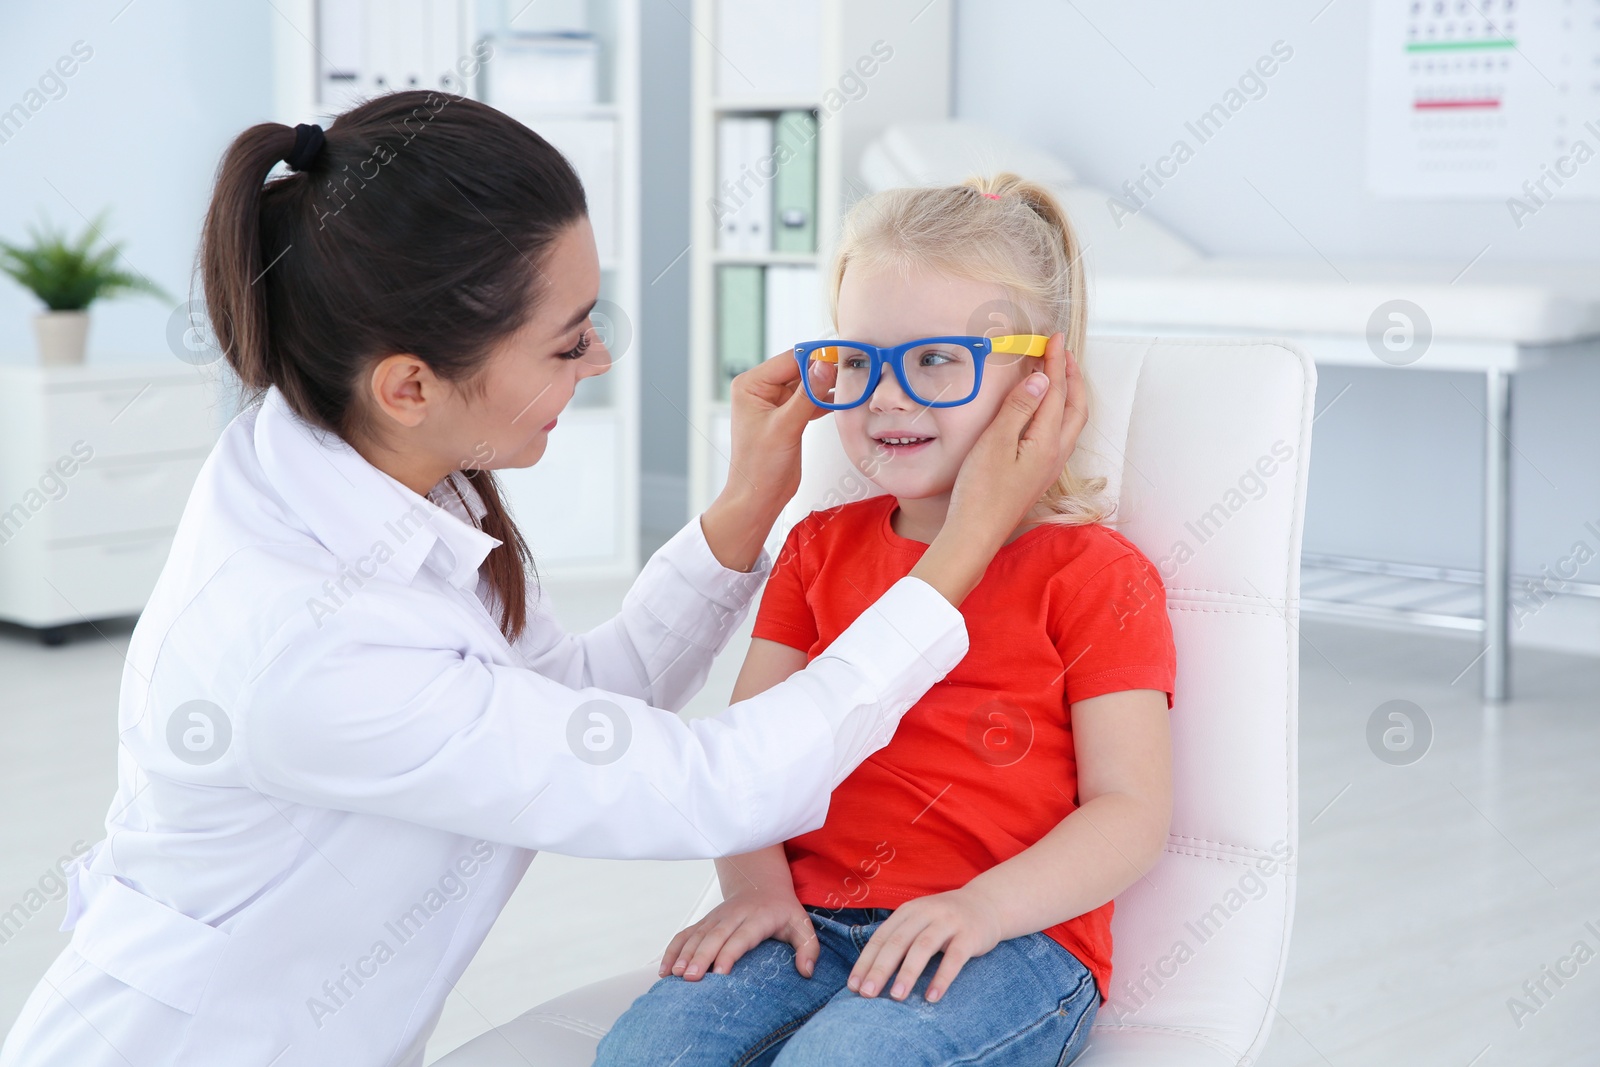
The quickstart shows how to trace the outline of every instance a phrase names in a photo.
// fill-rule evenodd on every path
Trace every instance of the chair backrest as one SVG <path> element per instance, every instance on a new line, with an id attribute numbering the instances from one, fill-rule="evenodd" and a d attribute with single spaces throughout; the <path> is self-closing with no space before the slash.
<path id="1" fill-rule="evenodd" d="M 1140 1035 L 1206 1045 L 1230 1062 L 1256 1058 L 1265 1045 L 1286 959 L 1297 869 L 1297 749 L 1299 566 L 1315 380 L 1313 360 L 1293 342 L 1265 339 L 1092 337 L 1081 361 L 1090 387 L 1091 422 L 1071 463 L 1081 475 L 1104 475 L 1118 507 L 1112 523 L 1158 566 L 1165 583 L 1179 661 L 1173 712 L 1175 810 L 1165 853 L 1158 865 L 1116 899 L 1112 990 L 1095 1023 L 1096 1039 L 1080 1063 L 1125 1061 L 1104 1053 Z M 802 484 L 786 518 L 881 492 L 848 465 L 830 415 L 809 424 L 804 441 Z"/>

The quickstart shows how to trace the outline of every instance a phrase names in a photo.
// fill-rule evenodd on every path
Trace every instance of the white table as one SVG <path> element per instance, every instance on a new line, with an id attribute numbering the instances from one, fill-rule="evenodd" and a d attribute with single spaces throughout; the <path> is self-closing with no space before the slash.
<path id="1" fill-rule="evenodd" d="M 1160 272 L 1132 274 L 1110 266 L 1093 279 L 1090 332 L 1165 335 L 1265 334 L 1288 337 L 1305 346 L 1319 364 L 1429 371 L 1468 371 L 1483 375 L 1485 420 L 1482 598 L 1482 618 L 1465 620 L 1413 611 L 1373 608 L 1369 612 L 1425 624 L 1465 626 L 1484 633 L 1483 697 L 1494 702 L 1509 697 L 1508 646 L 1511 575 L 1509 550 L 1510 398 L 1515 374 L 1555 356 L 1600 356 L 1600 268 L 1431 263 L 1328 263 L 1318 259 L 1287 261 L 1197 258 Z"/>

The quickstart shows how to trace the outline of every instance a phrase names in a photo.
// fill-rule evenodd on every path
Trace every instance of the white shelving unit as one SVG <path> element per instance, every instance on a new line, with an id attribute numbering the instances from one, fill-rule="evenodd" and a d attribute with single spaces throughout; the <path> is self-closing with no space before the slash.
<path id="1" fill-rule="evenodd" d="M 690 515 L 699 513 L 717 496 L 727 478 L 731 432 L 730 405 L 718 396 L 716 270 L 722 264 L 814 265 L 825 275 L 843 212 L 865 191 L 856 180 L 861 150 L 890 122 L 948 117 L 950 110 L 952 3 L 942 0 L 695 0 L 692 66 L 690 313 Z M 717 121 L 724 115 L 777 113 L 790 110 L 811 110 L 817 117 L 816 252 L 745 253 L 718 250 L 715 202 L 718 196 Z M 762 92 L 767 77 L 794 77 L 794 56 L 811 49 L 817 57 L 813 92 Z M 737 43 L 729 49 L 720 15 L 723 2 L 736 5 Z"/>
<path id="2" fill-rule="evenodd" d="M 509 17 L 580 20 L 599 45 L 596 100 L 578 103 L 524 101 L 503 110 L 539 133 L 567 155 L 585 183 L 600 249 L 601 303 L 594 320 L 614 353 L 610 372 L 582 381 L 539 462 L 530 468 L 495 471 L 543 578 L 604 578 L 632 576 L 639 568 L 639 365 L 644 345 L 637 326 L 640 301 L 640 0 L 543 0 L 535 7 L 486 0 L 398 0 L 380 7 L 365 5 L 423 29 L 427 47 L 404 47 L 387 32 L 365 52 L 364 67 L 346 72 L 338 91 L 321 92 L 331 60 L 340 67 L 351 49 L 331 55 L 316 48 L 319 5 L 315 0 L 279 0 L 274 32 L 277 108 L 281 122 L 327 122 L 342 106 L 319 105 L 319 96 L 345 99 L 343 89 L 370 94 L 407 87 L 451 89 L 494 104 L 492 78 L 482 75 L 453 87 L 449 82 L 456 58 L 475 56 L 486 38 L 492 47 L 487 64 L 507 54 L 506 42 L 522 27 L 506 24 Z M 396 55 L 420 55 L 436 69 L 417 74 L 401 66 L 380 69 L 381 62 Z M 595 136 L 595 122 L 613 126 L 610 139 Z"/>
<path id="3" fill-rule="evenodd" d="M 0 619 L 39 629 L 46 644 L 61 643 L 70 624 L 140 614 L 167 561 L 175 532 L 196 478 L 220 431 L 213 374 L 171 358 L 161 361 L 61 367 L 29 366 L 0 367 Z"/>

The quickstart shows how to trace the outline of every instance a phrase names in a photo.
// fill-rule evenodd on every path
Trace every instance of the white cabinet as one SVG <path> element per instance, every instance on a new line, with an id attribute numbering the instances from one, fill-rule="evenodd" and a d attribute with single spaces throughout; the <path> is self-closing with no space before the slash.
<path id="1" fill-rule="evenodd" d="M 562 414 L 541 461 L 528 468 L 505 468 L 495 472 L 512 515 L 527 541 L 540 576 L 559 573 L 564 577 L 615 577 L 615 561 L 624 547 L 620 542 L 619 517 L 627 512 L 622 481 L 617 476 L 621 458 L 617 453 L 618 434 L 613 414 L 606 408 L 570 408 Z"/>
<path id="2" fill-rule="evenodd" d="M 171 360 L 158 363 L 68 367 L 0 366 L 0 618 L 44 630 L 47 641 L 59 638 L 56 628 L 83 621 L 140 613 L 169 554 L 172 538 L 196 478 L 220 431 L 219 408 L 211 378 L 205 371 Z"/>

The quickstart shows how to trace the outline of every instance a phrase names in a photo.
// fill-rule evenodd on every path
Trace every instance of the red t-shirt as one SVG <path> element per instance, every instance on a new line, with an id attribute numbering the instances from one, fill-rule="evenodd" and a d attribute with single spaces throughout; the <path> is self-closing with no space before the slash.
<path id="1" fill-rule="evenodd" d="M 824 826 L 784 843 L 799 901 L 824 908 L 897 906 L 908 900 L 961 887 L 978 874 L 1030 847 L 1077 807 L 1077 777 L 1069 704 L 1129 688 L 1165 691 L 1171 708 L 1176 654 L 1157 568 L 1125 537 L 1102 525 L 1040 524 L 999 549 L 981 580 L 960 606 L 969 635 L 969 653 L 906 713 L 889 743 L 867 758 L 834 790 Z M 792 528 L 774 564 L 753 625 L 753 635 L 802 649 L 810 662 L 918 560 L 928 545 L 896 534 L 890 521 L 897 499 L 885 494 L 811 513 Z M 1110 990 L 1112 902 L 1042 931 L 1077 956 L 1093 974 L 1103 1000 Z"/>

